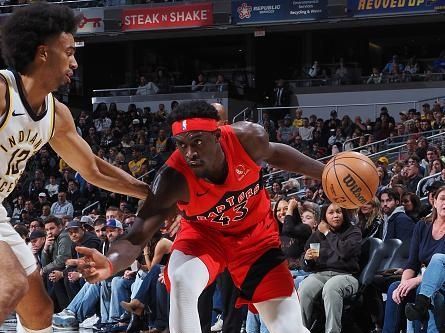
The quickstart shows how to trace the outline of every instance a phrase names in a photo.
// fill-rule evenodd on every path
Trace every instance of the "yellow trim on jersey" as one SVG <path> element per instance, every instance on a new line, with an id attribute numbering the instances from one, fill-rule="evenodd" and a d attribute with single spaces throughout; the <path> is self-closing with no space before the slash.
<path id="1" fill-rule="evenodd" d="M 0 73 L 0 76 L 3 77 L 4 80 L 7 86 L 9 93 L 9 109 L 7 112 L 6 118 L 4 119 L 3 124 L 0 125 L 0 131 L 4 128 L 5 128 L 11 117 L 13 106 L 13 91 L 12 84 L 9 82 L 8 77 Z"/>
<path id="2" fill-rule="evenodd" d="M 48 108 L 50 109 L 51 113 L 50 118 L 51 116 L 50 125 L 50 135 L 48 140 L 49 140 L 53 137 L 55 129 L 55 100 L 54 96 L 50 93 L 48 96 L 51 101 L 48 101 Z"/>

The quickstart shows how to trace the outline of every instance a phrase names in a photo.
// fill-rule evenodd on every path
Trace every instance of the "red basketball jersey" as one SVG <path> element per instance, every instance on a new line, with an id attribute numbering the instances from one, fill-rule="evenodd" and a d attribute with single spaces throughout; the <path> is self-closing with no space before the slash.
<path id="1" fill-rule="evenodd" d="M 220 127 L 221 131 L 220 143 L 224 152 L 228 166 L 228 174 L 224 184 L 214 184 L 200 178 L 196 177 L 180 152 L 176 150 L 166 162 L 168 166 L 183 174 L 187 182 L 190 196 L 188 203 L 178 202 L 178 206 L 182 213 L 184 218 L 191 223 L 195 223 L 231 233 L 236 233 L 245 230 L 266 218 L 271 209 L 269 197 L 263 185 L 261 169 L 249 156 L 239 141 L 230 125 Z"/>

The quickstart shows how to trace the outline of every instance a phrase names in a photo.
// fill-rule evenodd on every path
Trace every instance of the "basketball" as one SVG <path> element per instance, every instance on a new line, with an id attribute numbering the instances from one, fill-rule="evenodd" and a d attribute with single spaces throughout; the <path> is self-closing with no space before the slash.
<path id="1" fill-rule="evenodd" d="M 371 159 L 364 155 L 356 152 L 348 152 L 337 153 L 325 166 L 322 175 L 322 184 L 324 191 L 331 202 L 335 203 L 344 208 L 353 209 L 362 206 L 371 200 L 376 193 L 379 182 L 379 177 L 375 166 Z"/>

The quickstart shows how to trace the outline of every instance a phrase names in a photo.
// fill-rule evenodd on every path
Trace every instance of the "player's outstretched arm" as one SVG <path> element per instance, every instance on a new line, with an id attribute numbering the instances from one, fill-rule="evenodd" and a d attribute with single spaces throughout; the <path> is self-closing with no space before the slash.
<path id="1" fill-rule="evenodd" d="M 267 133 L 262 126 L 254 123 L 246 122 L 238 122 L 232 125 L 232 126 L 246 151 L 255 161 L 265 161 L 277 168 L 303 174 L 317 179 L 321 179 L 324 166 L 321 162 L 315 160 L 301 153 L 292 147 L 284 144 L 269 142 L 269 138 Z"/>
<path id="2" fill-rule="evenodd" d="M 70 260 L 66 263 L 75 267 L 80 271 L 88 282 L 93 283 L 103 280 L 128 267 L 140 254 L 142 249 L 163 224 L 166 218 L 176 213 L 176 205 L 177 201 L 188 201 L 188 191 L 185 178 L 172 169 L 165 166 L 160 170 L 155 179 L 153 187 L 153 193 L 148 197 L 140 211 L 128 235 L 121 239 L 113 242 L 106 256 L 102 255 L 98 251 L 77 247 L 76 250 L 85 255 L 83 258 Z"/>
<path id="3" fill-rule="evenodd" d="M 149 191 L 148 185 L 143 182 L 137 180 L 119 168 L 115 167 L 94 155 L 88 144 L 78 135 L 70 110 L 62 103 L 56 101 L 55 132 L 53 137 L 50 141 L 50 145 L 61 157 L 66 162 L 74 169 L 80 173 L 85 180 L 99 187 L 110 191 L 132 196 L 141 199 L 145 199 Z"/>

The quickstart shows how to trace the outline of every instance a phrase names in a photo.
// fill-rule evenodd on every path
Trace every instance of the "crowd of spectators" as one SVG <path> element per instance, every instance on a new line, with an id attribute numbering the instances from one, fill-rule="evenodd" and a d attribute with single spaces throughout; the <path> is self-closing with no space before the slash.
<path id="1" fill-rule="evenodd" d="M 436 81 L 444 79 L 445 67 L 445 51 L 441 51 L 437 59 L 420 61 L 414 56 L 402 59 L 396 54 L 382 67 L 373 67 L 369 76 L 362 76 L 361 69 L 359 64 L 352 65 L 347 63 L 341 57 L 335 65 L 322 65 L 319 61 L 315 60 L 312 64 L 306 67 L 302 71 L 302 75 L 297 75 L 297 78 L 303 80 L 302 85 L 326 85 L 369 84 L 394 83 L 417 81 Z"/>
<path id="2" fill-rule="evenodd" d="M 380 182 L 377 196 L 357 211 L 347 211 L 329 203 L 318 180 L 304 177 L 300 181 L 297 175 L 282 173 L 265 177 L 280 225 L 284 251 L 289 260 L 289 267 L 304 299 L 324 298 L 326 325 L 333 331 L 339 328 L 338 291 L 344 292 L 344 299 L 357 292 L 358 259 L 361 238 L 376 237 L 383 240 L 397 238 L 408 244 L 415 233 L 417 243 L 422 242 L 419 224 L 430 223 L 436 218 L 431 214 L 435 190 L 445 183 L 444 150 L 441 144 L 434 144 L 425 138 L 431 129 L 441 131 L 444 125 L 442 104 L 424 105 L 419 111 L 413 109 L 400 113 L 400 121 L 393 118 L 387 108 L 383 107 L 378 119 L 362 121 L 358 116 L 353 122 L 347 114 L 339 120 L 337 112 L 332 111 L 329 119 L 320 119 L 314 116 L 305 117 L 301 109 L 276 120 L 274 114 L 264 114 L 261 124 L 269 133 L 271 141 L 287 144 L 314 158 L 320 158 L 341 151 L 346 140 L 357 139 L 345 147 L 351 149 L 389 137 L 397 144 L 406 144 L 406 148 L 395 163 L 390 164 L 388 157 L 382 156 L 376 161 Z M 141 203 L 131 198 L 101 190 L 88 183 L 53 153 L 50 146 L 45 146 L 29 163 L 15 190 L 4 203 L 16 229 L 29 243 L 35 255 L 48 291 L 55 302 L 58 313 L 54 316 L 54 325 L 63 328 L 76 328 L 91 317 L 98 321 L 96 327 L 102 331 L 150 326 L 152 332 L 162 332 L 168 328 L 168 297 L 161 274 L 175 233 L 160 235 L 146 246 L 135 264 L 127 270 L 98 285 L 90 285 L 72 268 L 65 265 L 66 259 L 78 257 L 75 245 L 87 246 L 106 252 L 110 243 L 122 236 L 131 226 Z M 168 106 L 160 104 L 158 110 L 138 109 L 131 104 L 125 112 L 116 109 L 116 104 L 99 104 L 93 113 L 81 112 L 75 120 L 78 132 L 88 143 L 97 155 L 116 166 L 150 183 L 155 173 L 176 147 L 165 118 L 170 110 L 178 104 L 174 102 Z M 405 321 L 391 314 L 400 311 L 400 294 L 388 309 L 394 312 L 372 316 L 372 329 L 390 332 L 388 325 L 400 329 Z M 257 314 L 247 312 L 247 332 L 264 332 L 261 319 Z M 309 326 L 314 322 L 316 309 L 306 302 L 302 306 L 304 323 Z M 380 292 L 388 292 L 388 300 L 398 285 L 379 285 Z M 421 259 L 426 268 L 432 254 L 441 252 L 443 248 L 437 247 Z M 420 194 L 416 194 L 417 184 L 427 175 L 435 175 L 422 186 Z M 318 258 L 309 243 L 321 243 Z M 409 268 L 417 273 L 417 259 L 412 257 Z M 325 286 L 314 287 L 313 280 L 323 279 Z M 371 145 L 361 150 L 364 154 L 378 148 Z M 212 329 L 217 330 L 224 318 L 223 313 Z M 271 166 L 263 165 L 265 174 L 275 170 Z M 428 194 L 430 200 L 422 204 L 420 197 Z M 354 285 L 345 292 L 345 283 Z M 438 241 L 441 245 L 445 240 L 442 236 Z M 343 247 L 337 248 L 333 245 L 342 243 Z M 398 274 L 404 286 L 404 277 Z"/>

